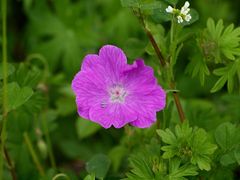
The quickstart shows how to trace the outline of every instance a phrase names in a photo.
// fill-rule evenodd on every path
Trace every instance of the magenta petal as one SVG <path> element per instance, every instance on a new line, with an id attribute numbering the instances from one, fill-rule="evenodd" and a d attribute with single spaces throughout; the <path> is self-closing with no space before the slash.
<path id="1" fill-rule="evenodd" d="M 84 72 L 79 72 L 74 78 L 72 82 L 72 88 L 74 92 L 76 95 L 76 101 L 79 115 L 85 118 L 89 118 L 88 113 L 89 115 L 89 109 L 95 104 L 100 102 L 108 96 L 106 89 L 105 90 L 106 85 L 102 76 L 97 72 L 94 73 L 90 72 L 92 71 L 88 72 L 82 71 Z"/>
<path id="2" fill-rule="evenodd" d="M 86 70 L 93 69 L 97 67 L 97 64 L 99 64 L 100 60 L 99 56 L 95 54 L 90 54 L 86 56 L 85 56 L 82 63 L 81 70 Z"/>
<path id="3" fill-rule="evenodd" d="M 130 123 L 133 126 L 135 126 L 139 128 L 147 128 L 151 126 L 152 124 L 156 122 L 156 112 L 152 111 L 153 112 L 149 111 L 145 110 L 147 109 L 141 109 L 141 112 L 139 112 L 139 116 L 137 120 Z"/>
<path id="4" fill-rule="evenodd" d="M 165 103 L 166 95 L 163 89 L 158 85 L 157 86 L 157 81 L 155 77 L 154 76 L 152 68 L 144 65 L 144 62 L 141 60 L 136 60 L 132 67 L 130 66 L 127 71 L 124 71 L 125 78 L 124 81 L 129 92 L 129 96 L 126 99 L 126 103 L 135 102 L 131 104 L 136 107 L 134 108 L 139 110 L 138 113 L 138 119 L 130 124 L 136 126 L 142 128 L 148 127 L 153 123 L 156 121 L 156 112 L 161 110 L 165 107 Z"/>
<path id="5" fill-rule="evenodd" d="M 112 125 L 116 128 L 120 128 L 127 124 L 128 123 L 133 121 L 137 119 L 137 113 L 126 105 L 120 104 L 105 104 L 105 106 L 99 105 L 101 104 L 97 104 L 91 108 L 90 111 L 89 115 L 91 120 L 95 122 L 100 123 L 104 128 L 108 128 L 112 126 Z"/>
<path id="6" fill-rule="evenodd" d="M 108 73 L 109 78 L 111 78 L 113 82 L 119 81 L 120 79 L 120 73 L 124 70 L 127 65 L 127 59 L 123 51 L 119 48 L 115 46 L 111 45 L 106 45 L 101 48 L 99 52 L 99 56 L 101 59 L 101 63 L 105 68 L 107 75 Z"/>

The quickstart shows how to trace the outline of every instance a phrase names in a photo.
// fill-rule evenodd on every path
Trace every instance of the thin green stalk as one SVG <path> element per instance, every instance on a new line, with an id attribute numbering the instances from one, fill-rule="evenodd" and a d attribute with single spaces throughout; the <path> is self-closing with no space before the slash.
<path id="1" fill-rule="evenodd" d="M 172 17 L 171 23 L 170 36 L 170 43 L 174 42 L 173 41 L 174 33 L 174 17 Z"/>
<path id="2" fill-rule="evenodd" d="M 6 136 L 6 132 L 7 114 L 7 68 L 8 70 L 7 63 L 7 4 L 6 0 L 2 0 L 1 2 L 2 10 L 2 55 L 3 63 L 2 61 L 3 67 L 3 90 L 3 118 L 1 132 L 1 146 L 0 165 L 0 179 L 4 178 L 3 177 L 3 171 L 4 165 L 3 167 L 4 161 L 4 151 Z"/>
<path id="3" fill-rule="evenodd" d="M 50 161 L 52 168 L 54 168 L 55 170 L 56 166 L 54 155 L 52 149 L 52 145 L 49 133 L 49 130 L 47 124 L 47 119 L 45 118 L 45 114 L 42 120 L 43 124 L 43 128 L 45 136 L 46 136 L 46 140 L 48 148 L 49 155 Z"/>
<path id="4" fill-rule="evenodd" d="M 37 156 L 32 144 L 27 132 L 24 132 L 23 137 L 24 135 L 24 139 L 29 151 L 36 166 L 41 176 L 44 176 L 45 174 L 43 167 L 40 162 Z"/>

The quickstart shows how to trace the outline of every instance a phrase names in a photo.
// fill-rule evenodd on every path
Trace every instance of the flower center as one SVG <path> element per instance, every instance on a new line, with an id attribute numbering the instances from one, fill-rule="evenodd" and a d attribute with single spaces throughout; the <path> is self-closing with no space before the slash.
<path id="1" fill-rule="evenodd" d="M 110 89 L 109 93 L 110 95 L 110 101 L 114 103 L 123 103 L 125 100 L 126 95 L 127 97 L 127 93 L 124 88 L 120 85 L 115 85 L 111 88 Z"/>

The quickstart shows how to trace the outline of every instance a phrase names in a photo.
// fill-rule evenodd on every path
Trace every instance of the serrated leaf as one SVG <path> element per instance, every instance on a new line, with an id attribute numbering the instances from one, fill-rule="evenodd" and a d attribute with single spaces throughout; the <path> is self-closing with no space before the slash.
<path id="1" fill-rule="evenodd" d="M 236 162 L 234 155 L 234 153 L 232 152 L 230 152 L 225 154 L 220 158 L 220 162 L 223 166 L 227 166 L 232 164 Z"/>
<path id="2" fill-rule="evenodd" d="M 133 179 L 139 179 L 143 180 L 145 179 L 154 180 L 154 174 L 152 170 L 151 164 L 144 158 L 146 157 L 136 156 L 132 156 L 130 159 L 130 163 L 133 169 L 130 171 L 132 172 L 127 174 L 128 178 L 132 180 Z"/>
<path id="3" fill-rule="evenodd" d="M 180 166 L 180 162 L 182 162 L 180 160 L 175 158 L 175 159 L 170 160 L 170 170 L 169 179 L 173 180 L 181 178 L 188 176 L 194 176 L 198 174 L 197 170 L 199 169 L 195 166 L 190 164 L 187 164 Z"/>
<path id="4" fill-rule="evenodd" d="M 28 65 L 24 63 L 20 63 L 17 69 L 13 75 L 12 79 L 17 82 L 20 86 L 28 86 L 33 88 L 37 86 L 40 81 L 42 77 L 42 71 L 40 70 L 35 66 L 28 67 Z"/>
<path id="5" fill-rule="evenodd" d="M 208 157 L 204 156 L 206 157 L 202 156 L 204 157 L 199 158 L 201 157 L 198 157 L 194 160 L 196 161 L 198 166 L 200 170 L 204 170 L 209 171 L 211 168 L 210 163 L 211 161 Z"/>
<path id="6" fill-rule="evenodd" d="M 172 146 L 164 146 L 160 149 L 164 151 L 165 151 L 162 156 L 164 159 L 169 159 L 175 156 L 176 154 L 177 156 L 178 150 L 177 148 L 173 148 Z"/>
<path id="7" fill-rule="evenodd" d="M 102 179 L 105 177 L 109 169 L 111 162 L 110 160 L 106 155 L 102 154 L 98 154 L 94 156 L 86 163 L 86 168 L 87 172 L 91 174 L 95 174 L 96 177 Z"/>
<path id="8" fill-rule="evenodd" d="M 76 125 L 77 133 L 80 139 L 83 139 L 88 137 L 92 135 L 98 131 L 100 129 L 102 129 L 100 128 L 102 127 L 97 124 L 91 121 L 83 119 L 84 118 L 78 118 L 76 122 Z"/>
<path id="9" fill-rule="evenodd" d="M 215 69 L 213 73 L 219 76 L 221 76 L 215 84 L 213 88 L 212 87 L 211 92 L 215 92 L 219 90 L 227 83 L 228 91 L 231 93 L 233 91 L 234 85 L 234 77 L 240 72 L 239 67 L 240 69 L 240 60 L 238 59 L 226 65 L 226 67 L 222 67 L 222 68 Z"/>
<path id="10" fill-rule="evenodd" d="M 198 53 L 196 54 L 191 58 L 190 62 L 187 67 L 186 70 L 186 72 L 192 75 L 192 77 L 199 77 L 201 84 L 202 85 L 204 85 L 205 81 L 205 77 L 211 74 L 210 73 L 210 72 L 206 63 L 203 57 Z"/>
<path id="11" fill-rule="evenodd" d="M 13 82 L 14 83 L 9 83 L 7 86 L 7 95 L 8 100 L 7 107 L 8 112 L 16 109 L 28 101 L 33 94 L 33 92 L 31 88 L 29 87 L 25 87 L 21 88 L 17 83 Z M 0 90 L 1 95 L 0 96 L 2 95 L 2 90 Z M 0 98 L 1 100 L 1 96 Z"/>
<path id="12" fill-rule="evenodd" d="M 12 74 L 13 74 L 14 70 L 15 72 L 15 67 L 11 64 L 8 63 L 7 68 L 8 66 L 7 71 L 7 76 L 8 76 Z M 1 62 L 0 64 L 0 80 L 4 79 L 3 78 L 3 66 Z"/>
<path id="13" fill-rule="evenodd" d="M 220 77 L 211 90 L 211 94 L 212 93 L 216 92 L 222 88 L 227 81 L 228 77 L 227 79 L 227 76 L 223 76 L 221 77 Z"/>
<path id="14" fill-rule="evenodd" d="M 172 144 L 176 143 L 177 140 L 174 134 L 168 129 L 164 130 L 166 131 L 161 130 L 157 130 L 158 135 L 162 138 L 163 142 L 170 144 Z"/>
<path id="15" fill-rule="evenodd" d="M 212 50 L 212 55 L 213 55 L 215 59 L 215 63 L 219 63 L 222 62 L 222 55 L 226 57 L 227 59 L 231 60 L 235 60 L 236 56 L 240 56 L 240 46 L 239 48 L 240 40 L 240 28 L 234 28 L 234 24 L 231 24 L 224 29 L 223 20 L 220 20 L 215 24 L 214 20 L 210 18 L 207 22 L 207 28 L 208 34 L 206 38 L 208 42 L 214 41 L 212 42 L 216 45 L 215 46 Z"/>
<path id="16" fill-rule="evenodd" d="M 197 128 L 192 129 L 188 124 L 187 122 L 186 122 L 179 127 L 179 125 L 176 126 L 175 131 L 176 136 L 167 129 L 165 131 L 161 130 L 157 130 L 158 133 L 162 139 L 167 145 L 164 146 L 160 149 L 164 151 L 163 158 L 169 159 L 173 157 L 177 157 L 183 159 L 183 160 L 188 159 L 190 159 L 190 161 L 193 165 L 197 165 L 201 170 L 210 170 L 210 164 L 211 160 L 210 157 L 214 152 L 217 148 L 217 146 L 209 141 L 207 132 L 203 129 Z M 173 142 L 171 139 L 172 135 L 172 133 L 175 138 Z"/>
<path id="17" fill-rule="evenodd" d="M 236 126 L 231 123 L 227 122 L 228 123 L 224 123 L 220 125 L 219 125 L 215 132 L 215 137 L 216 141 L 218 144 L 224 151 L 229 150 L 237 143 L 238 145 L 240 142 L 240 134 L 238 133 L 239 131 L 236 127 Z"/>

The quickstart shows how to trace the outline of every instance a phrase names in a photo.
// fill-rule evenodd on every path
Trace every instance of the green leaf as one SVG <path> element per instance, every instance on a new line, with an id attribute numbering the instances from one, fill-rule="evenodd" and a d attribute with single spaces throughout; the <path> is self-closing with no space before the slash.
<path id="1" fill-rule="evenodd" d="M 182 160 L 186 161 L 186 159 L 191 161 L 190 162 L 191 164 L 196 165 L 202 170 L 210 170 L 210 165 L 211 161 L 210 157 L 214 152 L 217 148 L 217 146 L 209 141 L 207 132 L 203 129 L 197 128 L 192 129 L 188 124 L 187 121 L 180 126 L 178 124 L 175 128 L 175 134 L 168 129 L 164 130 L 166 131 L 161 130 L 157 130 L 157 132 L 160 136 L 162 138 L 163 142 L 167 144 L 160 149 L 164 151 L 164 153 L 162 157 L 168 159 L 173 157 L 177 157 L 182 159 Z"/>
<path id="2" fill-rule="evenodd" d="M 235 158 L 238 164 L 240 165 L 240 146 L 239 144 L 237 148 L 235 148 L 234 155 Z"/>
<path id="3" fill-rule="evenodd" d="M 123 7 L 133 7 L 140 8 L 140 5 L 139 0 L 121 0 L 121 3 Z"/>
<path id="4" fill-rule="evenodd" d="M 79 138 L 82 139 L 86 138 L 92 135 L 97 132 L 97 131 L 101 129 L 101 126 L 89 120 L 86 120 L 82 118 L 78 118 L 76 122 L 76 126 L 77 132 Z"/>
<path id="5" fill-rule="evenodd" d="M 131 173 L 127 173 L 127 179 L 132 180 L 137 179 L 142 180 L 146 180 L 146 179 L 150 180 L 154 180 L 154 173 L 153 173 L 151 164 L 147 158 L 142 156 L 139 156 L 135 155 L 137 156 L 132 156 L 130 159 L 130 164 L 132 168 Z"/>
<path id="6" fill-rule="evenodd" d="M 220 76 L 220 77 L 211 90 L 212 93 L 217 91 L 221 89 L 226 83 L 227 82 L 228 91 L 231 93 L 233 91 L 234 85 L 234 78 L 237 77 L 238 77 L 238 73 L 240 72 L 240 59 L 238 59 L 226 65 L 226 67 L 222 67 L 222 68 L 215 69 L 213 73 L 218 76 Z"/>
<path id="7" fill-rule="evenodd" d="M 158 9 L 153 9 L 152 12 L 151 17 L 154 21 L 155 22 L 158 24 L 161 24 L 163 22 L 171 21 L 172 17 L 172 14 L 168 13 L 166 13 L 166 9 L 168 6 L 168 4 L 161 2 L 161 7 L 160 5 Z"/>
<path id="8" fill-rule="evenodd" d="M 39 83 L 42 77 L 42 71 L 35 66 L 30 66 L 29 68 L 28 64 L 24 63 L 20 63 L 17 69 L 13 75 L 12 79 L 17 82 L 20 86 L 28 86 L 33 88 L 37 86 Z"/>
<path id="9" fill-rule="evenodd" d="M 236 160 L 234 156 L 234 154 L 231 150 L 231 152 L 224 154 L 220 159 L 220 163 L 224 166 L 228 166 L 236 162 Z"/>
<path id="10" fill-rule="evenodd" d="M 159 24 L 156 24 L 158 25 L 148 22 L 146 22 L 146 27 L 147 25 L 148 30 L 150 30 L 154 37 L 154 38 L 162 52 L 165 57 L 167 56 L 167 39 L 165 34 L 165 30 L 163 26 Z M 149 42 L 146 48 L 147 53 L 151 55 L 156 55 L 156 53 L 150 42 Z"/>
<path id="11" fill-rule="evenodd" d="M 21 88 L 17 83 L 13 82 L 14 83 L 9 83 L 7 86 L 7 91 L 8 97 L 7 95 L 8 101 L 7 108 L 8 112 L 16 109 L 28 101 L 33 94 L 33 92 L 31 88 L 29 87 L 25 87 Z M 2 95 L 2 90 L 0 90 L 1 95 L 0 96 Z M 2 98 L 1 96 L 0 99 Z"/>
<path id="12" fill-rule="evenodd" d="M 218 126 L 215 132 L 215 137 L 216 141 L 221 148 L 222 149 L 225 151 L 230 150 L 234 145 L 239 144 L 240 144 L 240 139 L 239 128 L 238 128 L 234 125 L 231 123 L 227 122 Z"/>
<path id="13" fill-rule="evenodd" d="M 190 58 L 190 62 L 187 67 L 185 71 L 189 74 L 193 75 L 191 76 L 194 77 L 199 77 L 201 85 L 204 85 L 206 76 L 209 76 L 210 74 L 210 72 L 208 68 L 204 58 L 203 58 L 199 52 L 195 53 L 193 57 Z"/>
<path id="14" fill-rule="evenodd" d="M 211 93 L 217 92 L 218 91 L 223 87 L 226 82 L 227 82 L 228 78 L 227 76 L 223 76 L 221 77 L 220 77 L 211 90 Z"/>
<path id="15" fill-rule="evenodd" d="M 15 70 L 15 67 L 11 64 L 8 63 L 7 66 L 8 66 L 7 71 L 7 76 L 11 75 L 11 73 L 12 75 Z M 0 64 L 0 80 L 4 79 L 3 78 L 3 67 L 1 62 Z"/>
<path id="16" fill-rule="evenodd" d="M 223 56 L 230 60 L 235 60 L 238 55 L 239 57 L 240 53 L 240 46 L 239 48 L 240 40 L 240 27 L 236 28 L 235 29 L 233 24 L 231 24 L 225 28 L 224 29 L 223 20 L 220 20 L 215 24 L 214 20 L 210 18 L 207 22 L 207 35 L 206 33 L 205 37 L 207 40 L 207 42 L 214 44 L 212 51 L 212 55 L 213 55 L 215 59 L 215 63 L 219 63 L 222 62 Z"/>
<path id="17" fill-rule="evenodd" d="M 197 172 L 198 168 L 196 166 L 189 164 L 180 165 L 181 161 L 180 159 L 175 158 L 170 160 L 170 167 L 169 180 L 174 180 L 182 178 L 186 176 L 195 176 L 199 173 Z"/>
<path id="18" fill-rule="evenodd" d="M 157 130 L 158 135 L 162 138 L 163 142 L 169 144 L 174 144 L 178 141 L 177 140 L 174 134 L 168 129 L 164 130 L 166 131 L 161 130 Z"/>
<path id="19" fill-rule="evenodd" d="M 101 178 L 103 179 L 106 175 L 109 169 L 111 163 L 110 159 L 105 155 L 103 154 L 98 154 L 94 156 L 86 163 L 86 168 L 87 172 L 91 174 L 95 174 L 96 177 L 101 179 Z"/>
<path id="20" fill-rule="evenodd" d="M 88 175 L 83 179 L 86 180 L 95 180 L 95 175 Z"/>
<path id="21" fill-rule="evenodd" d="M 36 1 L 32 6 L 30 11 L 27 13 L 29 21 L 27 28 L 27 43 L 28 51 L 33 53 L 37 52 L 43 55 L 47 60 L 49 64 L 50 70 L 54 71 L 61 66 L 66 71 L 69 76 L 66 77 L 72 77 L 75 72 L 79 71 L 79 67 L 82 57 L 82 53 L 84 50 L 86 55 L 86 49 L 93 49 L 93 45 L 97 47 L 96 43 L 100 41 L 98 38 L 100 37 L 96 31 L 97 28 L 92 28 L 96 18 L 84 18 L 83 20 L 79 14 L 87 12 L 83 10 L 86 5 L 83 1 L 74 3 L 70 1 L 56 1 L 52 4 L 52 8 L 56 10 L 56 12 L 52 13 L 51 9 L 46 1 Z M 89 11 L 93 11 L 91 8 Z M 46 19 L 43 22 L 42 19 Z"/>
<path id="22" fill-rule="evenodd" d="M 178 2 L 178 0 L 165 0 L 166 2 L 171 4 L 172 5 L 176 5 Z"/>
<path id="23" fill-rule="evenodd" d="M 151 2 L 152 1 L 143 3 L 140 4 L 140 8 L 142 11 L 149 10 L 147 11 L 151 10 L 158 9 L 156 10 L 163 9 L 166 7 L 165 3 L 159 1 L 155 1 Z"/>

